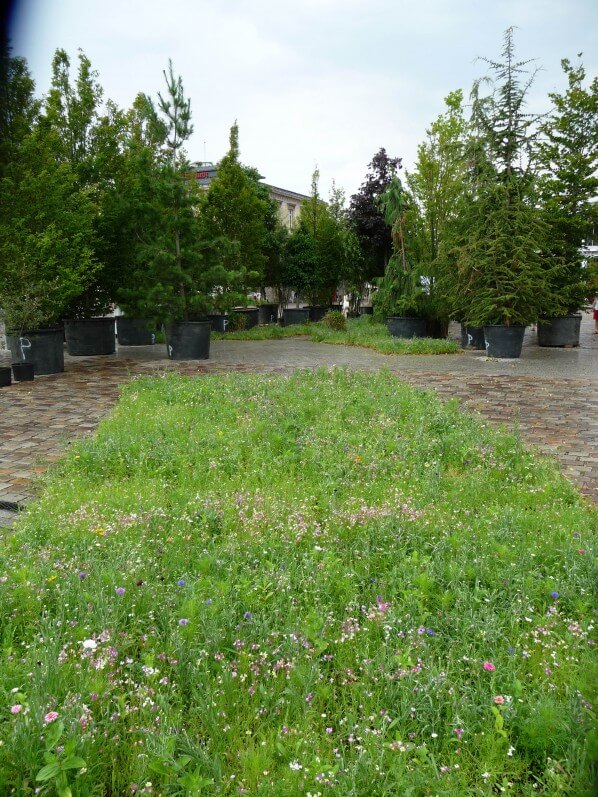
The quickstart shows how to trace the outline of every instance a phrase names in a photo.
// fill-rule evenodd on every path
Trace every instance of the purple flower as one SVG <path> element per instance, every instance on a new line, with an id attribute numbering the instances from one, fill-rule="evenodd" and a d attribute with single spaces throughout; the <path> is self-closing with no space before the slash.
<path id="1" fill-rule="evenodd" d="M 248 611 L 244 613 L 244 619 L 249 621 L 250 620 L 252 619 L 252 613 Z"/>
<path id="2" fill-rule="evenodd" d="M 552 591 L 549 596 L 555 600 L 559 598 L 559 593 L 556 591 Z"/>
<path id="3" fill-rule="evenodd" d="M 212 605 L 212 599 L 209 598 L 205 600 L 205 604 L 209 606 L 210 605 Z"/>
<path id="4" fill-rule="evenodd" d="M 426 634 L 429 636 L 435 636 L 435 631 L 431 628 L 427 628 L 426 630 Z"/>
<path id="5" fill-rule="evenodd" d="M 422 635 L 425 633 L 425 629 L 423 626 L 419 626 L 417 630 L 418 635 Z"/>
<path id="6" fill-rule="evenodd" d="M 126 591 L 127 590 L 123 587 L 118 587 L 115 589 L 115 593 L 120 596 L 124 595 Z"/>
<path id="7" fill-rule="evenodd" d="M 189 624 L 189 620 L 186 618 L 181 618 L 180 620 L 179 618 L 178 625 L 181 626 L 186 626 Z"/>
<path id="8" fill-rule="evenodd" d="M 186 584 L 185 580 L 181 578 L 181 579 L 178 580 L 177 583 L 178 586 L 185 586 Z"/>
<path id="9" fill-rule="evenodd" d="M 87 576 L 87 573 L 83 571 L 81 572 L 79 572 L 78 576 L 80 580 L 84 580 Z"/>

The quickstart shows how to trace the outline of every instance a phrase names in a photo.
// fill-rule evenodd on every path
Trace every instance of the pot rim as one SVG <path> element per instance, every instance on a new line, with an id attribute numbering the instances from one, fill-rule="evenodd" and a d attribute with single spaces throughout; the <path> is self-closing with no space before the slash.
<path id="1" fill-rule="evenodd" d="M 58 332 L 63 332 L 63 327 L 59 326 L 57 327 L 46 327 L 38 328 L 26 329 L 21 332 L 14 330 L 6 330 L 6 335 L 13 337 L 22 337 L 28 335 L 43 333 Z"/>

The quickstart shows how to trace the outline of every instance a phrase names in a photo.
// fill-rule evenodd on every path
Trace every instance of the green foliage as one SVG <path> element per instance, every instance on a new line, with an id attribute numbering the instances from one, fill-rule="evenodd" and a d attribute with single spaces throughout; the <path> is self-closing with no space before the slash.
<path id="1" fill-rule="evenodd" d="M 236 123 L 231 127 L 229 151 L 219 163 L 217 178 L 211 183 L 202 212 L 203 235 L 208 239 L 224 238 L 234 243 L 222 253 L 222 265 L 231 276 L 229 289 L 244 295 L 250 288 L 262 285 L 263 274 L 267 259 L 265 252 L 267 240 L 266 218 L 270 208 L 260 195 L 255 184 L 239 161 L 238 127 Z"/>
<path id="2" fill-rule="evenodd" d="M 321 322 L 329 329 L 337 331 L 342 331 L 346 330 L 347 324 L 347 320 L 345 316 L 341 311 L 336 310 L 332 310 L 327 312 Z"/>
<path id="3" fill-rule="evenodd" d="M 456 225 L 460 223 L 459 214 L 466 210 L 464 200 L 466 196 L 466 146 L 467 124 L 463 116 L 462 94 L 460 90 L 449 94 L 445 100 L 447 110 L 435 120 L 427 131 L 427 138 L 418 148 L 418 155 L 414 171 L 407 174 L 407 183 L 413 206 L 407 214 L 407 230 L 414 259 L 425 278 L 428 287 L 427 308 L 429 316 L 439 319 L 448 320 L 452 301 L 451 290 L 454 286 L 454 260 L 440 254 L 446 250 Z"/>
<path id="4" fill-rule="evenodd" d="M 464 221 L 463 236 L 457 247 L 457 278 L 454 292 L 456 316 L 462 320 L 477 326 L 493 324 L 526 324 L 536 321 L 548 301 L 547 277 L 554 269 L 546 266 L 545 253 L 548 232 L 536 203 L 534 163 L 532 157 L 536 118 L 525 112 L 525 101 L 534 76 L 527 69 L 527 61 L 515 61 L 513 32 L 510 28 L 506 33 L 501 62 L 489 61 L 492 92 L 484 97 L 480 80 L 474 85 L 472 126 L 477 140 L 473 150 L 479 157 L 474 169 L 470 208 Z"/>
<path id="5" fill-rule="evenodd" d="M 379 317 L 397 316 L 416 317 L 422 315 L 425 311 L 426 295 L 421 284 L 421 274 L 414 264 L 413 252 L 409 250 L 411 242 L 417 241 L 417 236 L 406 236 L 405 230 L 407 214 L 410 209 L 409 200 L 398 176 L 394 176 L 387 190 L 380 199 L 380 205 L 386 221 L 392 228 L 393 254 L 387 265 L 385 275 L 378 283 L 378 289 L 373 298 L 374 314 Z"/>
<path id="6" fill-rule="evenodd" d="M 224 238 L 214 239 L 206 236 L 201 217 L 205 199 L 193 181 L 186 178 L 189 169 L 183 146 L 192 132 L 190 100 L 185 98 L 181 77 L 174 74 L 172 62 L 165 72 L 166 92 L 158 95 L 158 113 L 153 113 L 153 104 L 147 99 L 142 103 L 139 136 L 150 136 L 149 147 L 159 147 L 154 155 L 142 141 L 139 151 L 133 152 L 141 169 L 139 177 L 133 176 L 133 188 L 141 180 L 139 203 L 137 209 L 146 239 L 138 254 L 144 271 L 136 301 L 133 296 L 129 301 L 135 303 L 141 315 L 165 322 L 189 320 L 192 315 L 202 315 L 213 306 L 212 293 L 216 284 L 225 290 L 235 282 L 236 275 L 227 270 L 225 261 L 235 244 Z"/>
<path id="7" fill-rule="evenodd" d="M 300 293 L 313 305 L 326 305 L 331 303 L 333 295 L 343 275 L 345 267 L 345 234 L 346 226 L 343 209 L 344 194 L 333 186 L 330 206 L 322 200 L 319 193 L 319 172 L 317 167 L 312 176 L 311 198 L 303 202 L 299 227 L 291 234 L 286 248 L 284 270 L 284 275 L 288 286 Z"/>
<path id="8" fill-rule="evenodd" d="M 554 106 L 552 112 L 542 123 L 538 154 L 542 170 L 539 190 L 546 222 L 550 227 L 549 248 L 551 260 L 563 268 L 553 271 L 550 280 L 551 301 L 544 309 L 544 315 L 563 315 L 578 311 L 584 306 L 587 289 L 580 250 L 598 191 L 598 78 L 594 77 L 589 86 L 584 86 L 586 71 L 581 63 L 575 67 L 566 59 L 561 62 L 568 83 L 566 92 L 549 94 Z"/>
<path id="9" fill-rule="evenodd" d="M 95 206 L 87 191 L 78 187 L 78 180 L 69 163 L 57 157 L 58 142 L 54 132 L 39 125 L 15 150 L 0 182 L 0 307 L 7 328 L 18 331 L 50 326 L 61 319 L 71 303 L 89 286 L 98 267 L 93 251 Z"/>
<path id="10" fill-rule="evenodd" d="M 167 376 L 133 380 L 94 437 L 76 442 L 48 476 L 45 492 L 5 534 L 0 547 L 0 659 L 3 712 L 0 728 L 0 794 L 55 790 L 58 764 L 74 797 L 147 793 L 292 797 L 319 792 L 341 797 L 440 794 L 447 797 L 509 793 L 516 797 L 592 794 L 591 734 L 595 724 L 594 648 L 596 511 L 560 474 L 554 462 L 525 449 L 518 437 L 467 415 L 456 402 L 441 402 L 433 393 L 414 390 L 393 374 L 334 370 L 291 374 Z"/>
<path id="11" fill-rule="evenodd" d="M 11 56 L 11 49 L 7 41 L 3 37 L 0 43 L 0 179 L 3 175 L 5 168 L 10 164 L 15 152 L 22 141 L 31 130 L 39 111 L 39 102 L 34 99 L 34 83 L 24 58 Z"/>
<path id="12" fill-rule="evenodd" d="M 119 270 L 118 255 L 111 250 L 108 224 L 110 214 L 106 207 L 115 189 L 115 180 L 121 164 L 124 117 L 110 100 L 102 107 L 103 91 L 98 81 L 98 76 L 87 56 L 80 49 L 76 77 L 71 76 L 71 61 L 65 50 L 57 49 L 53 58 L 51 87 L 44 104 L 39 126 L 52 132 L 57 143 L 56 156 L 59 162 L 68 164 L 76 178 L 77 187 L 85 193 L 94 205 L 94 234 L 89 240 L 92 245 L 96 267 L 82 292 L 71 301 L 65 312 L 70 317 L 86 317 L 107 312 L 112 302 L 111 287 L 118 278 L 113 275 L 112 269 Z"/>

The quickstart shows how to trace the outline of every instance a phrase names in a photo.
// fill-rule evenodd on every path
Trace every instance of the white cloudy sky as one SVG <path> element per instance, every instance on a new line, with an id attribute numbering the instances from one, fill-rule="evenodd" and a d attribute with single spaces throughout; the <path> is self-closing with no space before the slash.
<path id="1" fill-rule="evenodd" d="M 258 167 L 269 183 L 307 194 L 314 165 L 320 166 L 322 192 L 327 193 L 333 178 L 350 194 L 358 189 L 373 154 L 382 146 L 411 166 L 428 124 L 442 111 L 444 96 L 458 87 L 468 92 L 473 79 L 486 71 L 478 56 L 498 57 L 505 28 L 517 25 L 516 41 L 520 58 L 537 58 L 542 69 L 534 88 L 533 103 L 539 111 L 547 107 L 547 92 L 564 87 L 560 59 L 581 53 L 589 75 L 597 74 L 598 2 L 591 0 L 345 0 L 72 0 L 20 0 L 12 22 L 13 52 L 26 56 L 40 93 L 48 91 L 52 53 L 61 46 L 75 59 L 77 47 L 82 48 L 98 71 L 106 96 L 127 107 L 139 90 L 154 95 L 162 88 L 162 72 L 170 56 L 192 102 L 195 132 L 187 150 L 192 161 L 206 158 L 216 162 L 226 151 L 230 124 L 239 120 L 242 162 Z"/>

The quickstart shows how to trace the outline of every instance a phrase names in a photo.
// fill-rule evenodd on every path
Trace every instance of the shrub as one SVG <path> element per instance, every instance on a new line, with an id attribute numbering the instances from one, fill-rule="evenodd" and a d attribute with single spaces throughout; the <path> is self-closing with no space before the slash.
<path id="1" fill-rule="evenodd" d="M 247 323 L 247 316 L 242 313 L 232 313 L 229 315 L 228 330 L 232 332 L 241 331 L 245 330 Z"/>
<path id="2" fill-rule="evenodd" d="M 323 319 L 323 324 L 332 330 L 339 331 L 345 331 L 347 325 L 345 315 L 340 311 L 336 310 L 332 310 L 327 312 Z"/>

